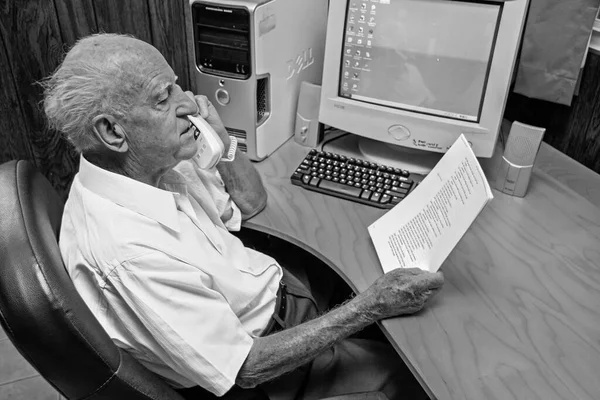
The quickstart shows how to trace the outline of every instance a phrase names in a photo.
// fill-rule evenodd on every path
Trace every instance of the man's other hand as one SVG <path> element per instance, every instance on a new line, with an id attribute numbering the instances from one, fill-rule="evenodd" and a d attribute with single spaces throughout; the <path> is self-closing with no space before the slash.
<path id="1" fill-rule="evenodd" d="M 198 107 L 199 115 L 211 125 L 225 146 L 226 152 L 230 145 L 230 139 L 227 131 L 216 109 L 206 96 L 202 95 L 195 95 L 190 91 L 184 92 L 197 103 Z"/>
<path id="2" fill-rule="evenodd" d="M 382 276 L 364 293 L 370 301 L 371 311 L 380 319 L 406 314 L 412 314 L 422 309 L 425 305 L 441 288 L 444 282 L 444 278 L 441 272 L 432 273 L 416 268 L 405 269 L 400 268 L 390 271 Z"/>

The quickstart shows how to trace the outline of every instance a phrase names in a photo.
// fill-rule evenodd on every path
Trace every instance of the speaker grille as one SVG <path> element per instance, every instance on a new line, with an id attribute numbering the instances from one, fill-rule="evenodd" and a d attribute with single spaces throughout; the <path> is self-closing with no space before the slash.
<path id="1" fill-rule="evenodd" d="M 238 143 L 238 148 L 241 152 L 246 153 L 247 153 L 247 145 L 244 143 Z"/>
<path id="2" fill-rule="evenodd" d="M 534 145 L 528 137 L 521 136 L 517 136 L 509 140 L 507 151 L 507 157 L 519 163 L 525 163 L 532 164 L 535 159 L 536 150 Z"/>
<path id="3" fill-rule="evenodd" d="M 545 132 L 545 128 L 536 127 L 524 124 L 514 120 L 507 141 L 504 156 L 509 162 L 523 166 L 528 166 L 533 165 L 542 140 Z"/>
<path id="4" fill-rule="evenodd" d="M 257 84 L 256 98 L 257 110 L 257 126 L 261 125 L 268 117 L 270 112 L 269 108 L 268 99 L 268 77 L 258 79 Z"/>

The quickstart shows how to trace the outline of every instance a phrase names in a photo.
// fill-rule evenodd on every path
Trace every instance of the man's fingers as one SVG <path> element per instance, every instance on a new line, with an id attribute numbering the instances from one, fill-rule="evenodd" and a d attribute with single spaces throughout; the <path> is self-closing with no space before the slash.
<path id="1" fill-rule="evenodd" d="M 438 289 L 442 287 L 444 283 L 444 276 L 442 272 L 438 271 L 429 275 L 429 288 L 432 289 Z"/>
<path id="2" fill-rule="evenodd" d="M 210 115 L 210 108 L 212 105 L 206 96 L 202 95 L 195 95 L 190 91 L 186 91 L 185 94 L 193 100 L 196 104 L 198 108 L 197 112 L 193 115 L 199 114 L 203 119 L 207 120 Z"/>
<path id="3" fill-rule="evenodd" d="M 439 289 L 443 286 L 444 280 L 443 274 L 439 271 L 435 273 L 426 272 L 418 275 L 415 280 L 416 286 L 418 287 L 418 291 L 423 292 L 430 290 L 435 290 Z"/>
<path id="4" fill-rule="evenodd" d="M 200 109 L 200 114 L 202 118 L 207 119 L 210 115 L 209 106 L 210 102 L 209 102 L 207 97 L 202 95 L 198 95 L 197 97 L 196 95 L 196 101 Z"/>
<path id="5" fill-rule="evenodd" d="M 441 288 L 437 288 L 433 289 L 424 291 L 423 294 L 425 298 L 424 300 L 425 304 L 429 303 L 441 290 Z"/>

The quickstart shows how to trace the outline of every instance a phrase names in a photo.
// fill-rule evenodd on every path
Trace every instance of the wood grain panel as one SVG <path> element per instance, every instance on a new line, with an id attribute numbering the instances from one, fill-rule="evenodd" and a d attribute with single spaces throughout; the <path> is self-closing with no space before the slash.
<path id="1" fill-rule="evenodd" d="M 147 42 L 152 43 L 148 3 L 144 0 L 96 0 L 93 2 L 96 17 L 97 27 L 99 31 L 110 33 L 132 34 L 137 38 Z M 172 3 L 168 1 L 165 3 Z"/>
<path id="2" fill-rule="evenodd" d="M 494 191 L 495 197 L 471 227 L 442 267 L 447 281 L 443 290 L 425 310 L 417 315 L 383 321 L 384 332 L 433 399 L 580 399 L 597 400 L 600 396 L 600 382 L 595 376 L 600 367 L 600 261 L 600 210 L 568 186 L 576 181 L 581 193 L 594 193 L 593 189 L 600 186 L 600 177 L 596 174 L 585 175 L 585 179 L 572 179 L 590 171 L 576 163 L 555 163 L 551 172 L 536 166 L 528 194 L 523 200 Z M 358 292 L 364 290 L 383 273 L 366 227 L 385 212 L 290 185 L 289 177 L 308 150 L 290 141 L 265 161 L 256 164 L 269 193 L 268 206 L 262 213 L 245 222 L 245 226 L 285 238 L 316 255 L 336 271 Z M 540 159 L 568 158 L 560 153 L 546 154 L 551 148 L 543 143 Z M 568 171 L 556 171 L 562 164 Z"/>
<path id="3" fill-rule="evenodd" d="M 15 159 L 34 159 L 32 150 L 28 141 L 27 127 L 24 121 L 19 102 L 20 98 L 15 87 L 12 71 L 5 50 L 4 40 L 0 32 L 0 72 L 0 109 L 0 163 Z"/>
<path id="4" fill-rule="evenodd" d="M 592 169 L 600 172 L 600 137 L 599 133 L 600 123 L 600 56 L 595 54 L 590 53 L 583 72 L 579 94 L 573 104 L 570 121 L 560 146 L 566 154 Z"/>
<path id="5" fill-rule="evenodd" d="M 184 18 L 184 7 L 188 2 L 178 1 L 148 0 L 150 14 L 152 41 L 153 45 L 160 51 L 171 66 L 178 77 L 178 83 L 185 91 L 190 88 L 190 79 L 185 27 Z"/>
<path id="6" fill-rule="evenodd" d="M 55 188 L 64 195 L 71 181 L 76 162 L 71 148 L 58 133 L 47 130 L 40 104 L 43 96 L 41 87 L 35 83 L 48 76 L 57 66 L 62 56 L 62 41 L 53 2 L 30 0 L 16 0 L 9 2 L 5 2 L 0 12 L 0 30 L 4 38 L 9 62 L 15 77 L 16 90 L 21 98 L 20 106 L 24 118 L 29 141 L 33 150 L 36 165 L 48 178 Z"/>
<path id="7" fill-rule="evenodd" d="M 66 52 L 78 39 L 98 32 L 93 4 L 92 0 L 54 0 L 58 17 L 62 39 Z"/>

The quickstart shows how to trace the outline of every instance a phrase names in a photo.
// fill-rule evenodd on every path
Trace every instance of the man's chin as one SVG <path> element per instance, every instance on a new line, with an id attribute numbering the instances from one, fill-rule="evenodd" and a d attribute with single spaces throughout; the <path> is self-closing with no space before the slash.
<path id="1" fill-rule="evenodd" d="M 178 155 L 178 159 L 182 161 L 185 160 L 189 160 L 193 158 L 197 153 L 198 149 L 196 144 L 194 141 L 194 146 L 187 146 L 181 149 L 181 150 Z"/>

